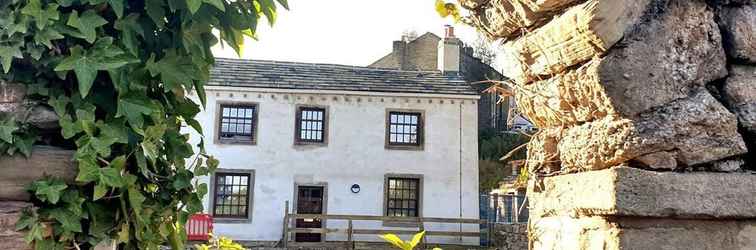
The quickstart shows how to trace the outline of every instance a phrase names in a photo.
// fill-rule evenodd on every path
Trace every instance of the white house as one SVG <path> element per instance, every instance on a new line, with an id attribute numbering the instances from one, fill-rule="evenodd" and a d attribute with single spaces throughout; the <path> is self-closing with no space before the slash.
<path id="1" fill-rule="evenodd" d="M 478 190 L 477 113 L 478 94 L 456 74 L 458 63 L 445 63 L 439 71 L 404 71 L 335 65 L 229 59 L 217 59 L 210 82 L 206 88 L 208 108 L 196 117 L 204 129 L 207 152 L 220 159 L 220 168 L 212 177 L 199 180 L 209 184 L 209 194 L 204 201 L 206 212 L 214 217 L 215 234 L 245 241 L 275 242 L 281 240 L 285 202 L 291 202 L 291 212 L 328 214 L 460 218 L 479 218 Z M 324 237 L 301 234 L 296 240 L 342 240 L 344 235 L 328 234 Z M 427 230 L 459 230 L 459 225 L 426 225 Z M 429 238 L 436 242 L 460 242 L 459 238 Z M 384 225 L 365 222 L 354 227 L 380 228 Z M 344 222 L 326 221 L 328 227 L 338 227 Z M 477 238 L 462 238 L 466 243 L 477 243 Z M 459 60 L 459 54 L 448 56 L 445 60 Z M 312 226 L 323 226 L 317 221 L 303 223 Z M 379 240 L 371 235 L 362 240 Z"/>

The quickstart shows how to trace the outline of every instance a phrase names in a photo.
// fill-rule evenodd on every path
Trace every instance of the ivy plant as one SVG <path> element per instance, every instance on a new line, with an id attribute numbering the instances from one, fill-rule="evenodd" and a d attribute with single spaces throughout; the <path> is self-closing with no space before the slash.
<path id="1" fill-rule="evenodd" d="M 288 8 L 286 0 L 156 0 L 1 0 L 0 8 L 0 82 L 25 84 L 28 100 L 51 107 L 59 117 L 58 146 L 75 149 L 74 157 L 79 171 L 74 183 L 66 183 L 53 177 L 34 182 L 29 187 L 38 210 L 26 212 L 17 225 L 18 230 L 28 230 L 26 240 L 38 249 L 87 249 L 105 240 L 115 240 L 121 249 L 157 249 L 164 244 L 182 250 L 185 237 L 183 226 L 190 214 L 202 211 L 201 197 L 207 193 L 207 186 L 192 181 L 196 176 L 207 175 L 218 166 L 218 161 L 205 153 L 202 139 L 194 148 L 182 128 L 203 132 L 195 117 L 205 103 L 204 84 L 208 81 L 210 68 L 215 61 L 210 49 L 220 42 L 240 52 L 244 36 L 254 37 L 258 22 L 263 16 L 271 24 L 276 20 L 276 8 Z M 33 127 L 10 117 L 1 117 L 0 122 L 0 156 L 20 152 L 26 155 L 32 154 L 31 145 L 42 140 Z"/>

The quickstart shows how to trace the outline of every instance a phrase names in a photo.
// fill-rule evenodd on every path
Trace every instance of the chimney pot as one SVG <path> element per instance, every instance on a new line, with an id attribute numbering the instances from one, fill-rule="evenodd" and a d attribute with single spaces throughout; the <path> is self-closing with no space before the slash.
<path id="1" fill-rule="evenodd" d="M 444 26 L 445 34 L 445 38 L 454 38 L 454 27 L 450 25 L 446 25 Z"/>

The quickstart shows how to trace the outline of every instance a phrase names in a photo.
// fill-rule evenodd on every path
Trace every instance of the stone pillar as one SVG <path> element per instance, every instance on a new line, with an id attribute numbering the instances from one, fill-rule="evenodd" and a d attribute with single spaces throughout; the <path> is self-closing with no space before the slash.
<path id="1" fill-rule="evenodd" d="M 499 58 L 503 74 L 512 79 L 518 109 L 541 129 L 529 142 L 527 164 L 530 175 L 528 195 L 530 207 L 529 235 L 531 249 L 756 249 L 756 164 L 756 3 L 752 0 L 564 0 L 516 1 L 460 0 L 463 7 L 471 9 L 471 21 L 488 36 L 500 41 Z"/>

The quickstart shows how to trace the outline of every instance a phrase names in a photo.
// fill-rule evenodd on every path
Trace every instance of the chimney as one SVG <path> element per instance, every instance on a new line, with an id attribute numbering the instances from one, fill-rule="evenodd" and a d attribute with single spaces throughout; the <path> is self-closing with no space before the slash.
<path id="1" fill-rule="evenodd" d="M 461 41 L 454 36 L 453 26 L 449 25 L 445 25 L 444 29 L 445 31 L 445 37 L 439 41 L 438 46 L 438 57 L 437 66 L 440 71 L 445 74 L 457 74 L 460 70 L 460 51 Z"/>
<path id="2" fill-rule="evenodd" d="M 396 57 L 397 66 L 399 70 L 404 70 L 407 66 L 406 51 L 406 47 L 407 43 L 406 42 L 402 40 L 397 40 L 399 41 L 393 41 L 393 52 L 395 59 Z"/>

